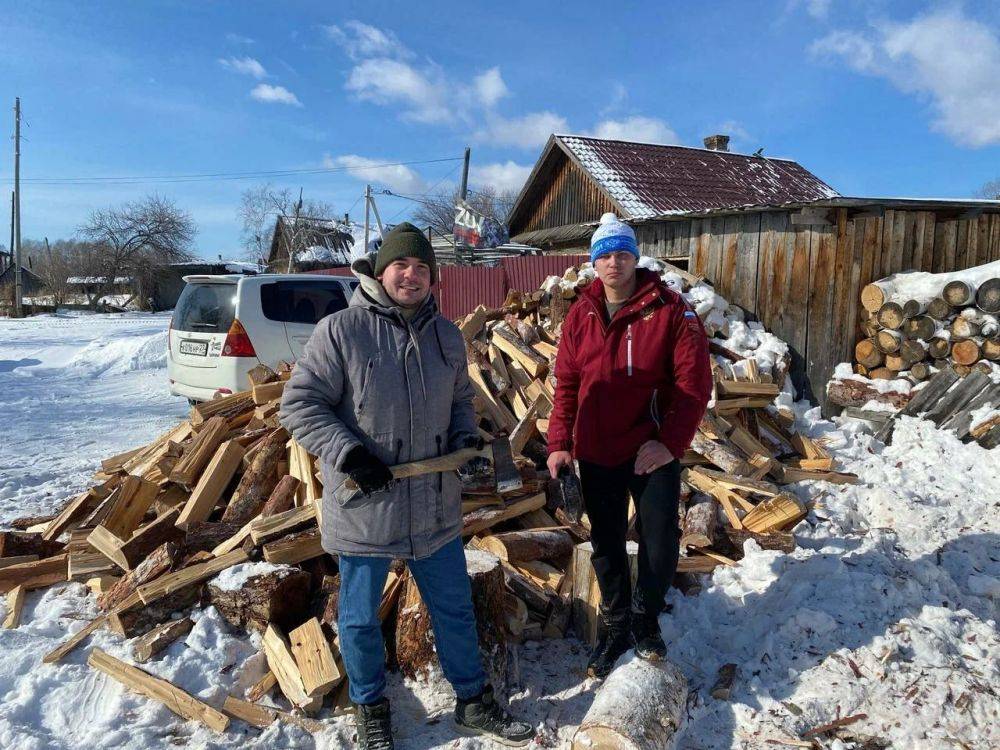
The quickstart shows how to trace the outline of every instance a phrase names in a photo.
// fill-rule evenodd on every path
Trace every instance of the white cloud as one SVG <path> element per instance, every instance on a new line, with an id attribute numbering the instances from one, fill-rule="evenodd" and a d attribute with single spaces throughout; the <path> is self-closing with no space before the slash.
<path id="1" fill-rule="evenodd" d="M 404 165 L 387 165 L 382 161 L 357 155 L 344 155 L 336 157 L 325 155 L 323 161 L 324 168 L 341 167 L 345 168 L 349 174 L 358 179 L 366 182 L 384 184 L 392 190 L 401 193 L 421 193 L 426 191 L 427 185 L 417 172 Z"/>
<path id="2" fill-rule="evenodd" d="M 474 166 L 471 170 L 470 180 L 475 184 L 482 185 L 491 185 L 500 191 L 508 191 L 519 192 L 530 174 L 533 167 L 529 165 L 521 165 L 509 160 L 502 163 L 497 163 Z"/>
<path id="3" fill-rule="evenodd" d="M 931 127 L 961 144 L 976 147 L 1000 143 L 1000 41 L 994 29 L 964 15 L 961 9 L 947 9 L 919 16 L 905 23 L 891 22 L 876 24 L 866 32 L 836 31 L 811 45 L 812 54 L 830 59 L 841 59 L 848 67 L 865 74 L 885 78 L 901 91 L 927 97 L 935 114 Z"/>
<path id="4" fill-rule="evenodd" d="M 479 101 L 488 108 L 493 107 L 500 99 L 509 94 L 508 89 L 500 73 L 499 67 L 493 67 L 475 78 L 474 81 L 474 88 Z"/>
<path id="5" fill-rule="evenodd" d="M 475 134 L 476 140 L 488 142 L 494 145 L 517 146 L 525 148 L 536 148 L 544 144 L 552 133 L 566 133 L 570 129 L 565 118 L 552 112 L 546 112 L 530 113 L 520 117 L 508 118 L 497 116 L 491 116 L 483 128 Z"/>
<path id="6" fill-rule="evenodd" d="M 247 45 L 254 44 L 255 40 L 251 38 L 231 32 L 226 34 L 226 41 L 232 44 Z"/>
<path id="7" fill-rule="evenodd" d="M 223 59 L 219 59 L 219 64 L 228 69 L 241 74 L 249 75 L 255 78 L 260 79 L 267 77 L 267 72 L 260 62 L 254 58 L 246 56 L 241 58 L 235 57 L 231 57 Z"/>
<path id="8" fill-rule="evenodd" d="M 619 120 L 605 120 L 597 124 L 590 135 L 599 138 L 669 144 L 678 143 L 679 139 L 676 133 L 671 129 L 667 123 L 657 118 L 636 115 Z"/>
<path id="9" fill-rule="evenodd" d="M 276 103 L 290 105 L 299 107 L 303 106 L 294 93 L 290 91 L 282 86 L 275 86 L 263 83 L 258 85 L 251 90 L 250 95 L 255 100 L 266 103 Z"/>
<path id="10" fill-rule="evenodd" d="M 786 11 L 790 12 L 800 6 L 804 6 L 808 15 L 817 20 L 824 20 L 828 17 L 831 4 L 831 0 L 788 0 Z"/>
<path id="11" fill-rule="evenodd" d="M 349 20 L 340 25 L 328 25 L 323 28 L 328 37 L 344 49 L 347 54 L 354 60 L 373 57 L 392 57 L 407 58 L 412 57 L 412 52 L 405 47 L 391 31 L 384 31 L 356 20 Z"/>
<path id="12" fill-rule="evenodd" d="M 447 100 L 447 86 L 442 80 L 435 80 L 406 63 L 386 58 L 374 58 L 361 62 L 353 68 L 345 86 L 361 99 L 381 105 L 403 105 L 402 114 L 407 118 L 426 123 L 441 122 L 453 116 Z"/>

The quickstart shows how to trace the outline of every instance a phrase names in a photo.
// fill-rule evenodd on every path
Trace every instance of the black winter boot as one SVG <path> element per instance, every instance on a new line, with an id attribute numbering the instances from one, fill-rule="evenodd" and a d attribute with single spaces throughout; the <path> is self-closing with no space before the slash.
<path id="1" fill-rule="evenodd" d="M 516 720 L 509 715 L 495 700 L 492 686 L 487 685 L 480 695 L 466 700 L 458 699 L 455 710 L 455 723 L 460 730 L 484 736 L 498 743 L 513 747 L 526 746 L 535 737 L 535 731 L 529 723 Z"/>
<path id="2" fill-rule="evenodd" d="M 383 698 L 377 702 L 370 704 L 356 704 L 356 714 L 357 742 L 359 750 L 393 750 L 394 746 L 392 738 L 390 706 L 387 699 Z"/>
<path id="3" fill-rule="evenodd" d="M 617 660 L 632 646 L 630 634 L 630 613 L 610 613 L 603 610 L 599 613 L 598 638 L 590 657 L 587 668 L 588 674 L 592 677 L 603 680 L 611 673 Z"/>
<path id="4" fill-rule="evenodd" d="M 634 640 L 636 655 L 643 659 L 653 662 L 662 661 L 666 655 L 666 647 L 662 637 L 657 617 L 645 614 L 633 613 L 632 618 L 632 636 Z"/>

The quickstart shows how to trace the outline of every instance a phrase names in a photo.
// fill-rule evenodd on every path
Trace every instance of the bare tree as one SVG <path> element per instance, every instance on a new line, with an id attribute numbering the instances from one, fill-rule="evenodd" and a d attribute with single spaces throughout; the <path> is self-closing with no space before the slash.
<path id="1" fill-rule="evenodd" d="M 78 229 L 82 237 L 90 243 L 94 252 L 87 254 L 87 267 L 96 282 L 89 303 L 94 308 L 102 296 L 111 292 L 118 278 L 130 277 L 141 308 L 145 309 L 152 293 L 156 272 L 172 263 L 190 260 L 189 246 L 197 230 L 191 217 L 168 199 L 155 195 L 150 195 L 140 201 L 126 203 L 121 206 L 93 212 L 88 221 Z"/>
<path id="2" fill-rule="evenodd" d="M 441 191 L 436 194 L 428 196 L 414 214 L 414 221 L 420 226 L 429 226 L 435 231 L 441 234 L 451 234 L 454 228 L 455 208 L 459 198 L 459 188 L 449 191 Z M 474 190 L 469 189 L 466 201 L 473 209 L 487 217 L 493 218 L 505 225 L 507 217 L 518 195 L 511 191 L 501 191 L 490 185 L 483 185 Z"/>
<path id="3" fill-rule="evenodd" d="M 279 188 L 270 183 L 263 183 L 249 188 L 242 193 L 238 216 L 242 224 L 241 243 L 245 251 L 245 259 L 257 261 L 268 256 L 275 221 L 278 216 L 294 217 L 296 210 L 297 196 L 288 188 Z M 333 205 L 321 200 L 303 197 L 303 204 L 300 211 L 301 216 L 334 220 L 335 216 Z"/>
<path id="4" fill-rule="evenodd" d="M 978 191 L 976 197 L 991 200 L 1000 200 L 1000 179 L 986 182 Z"/>

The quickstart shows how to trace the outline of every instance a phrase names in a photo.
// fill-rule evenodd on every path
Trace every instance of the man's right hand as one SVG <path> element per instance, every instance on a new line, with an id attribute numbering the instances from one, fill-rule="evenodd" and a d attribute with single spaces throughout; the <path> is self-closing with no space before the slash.
<path id="1" fill-rule="evenodd" d="M 547 466 L 553 479 L 558 478 L 559 471 L 563 466 L 572 465 L 573 461 L 571 452 L 567 451 L 555 451 L 550 453 L 547 462 Z"/>
<path id="2" fill-rule="evenodd" d="M 349 451 L 342 464 L 341 470 L 348 474 L 365 496 L 370 496 L 375 493 L 388 488 L 394 482 L 391 470 L 380 460 L 374 456 L 363 446 L 359 445 Z"/>

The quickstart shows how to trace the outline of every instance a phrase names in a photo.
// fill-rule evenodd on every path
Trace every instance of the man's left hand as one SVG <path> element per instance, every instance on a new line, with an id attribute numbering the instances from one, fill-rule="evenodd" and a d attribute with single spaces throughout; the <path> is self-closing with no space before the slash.
<path id="1" fill-rule="evenodd" d="M 674 460 L 674 457 L 670 451 L 665 445 L 658 441 L 652 440 L 646 442 L 640 447 L 635 461 L 634 470 L 634 474 L 648 474 L 665 465 Z"/>

